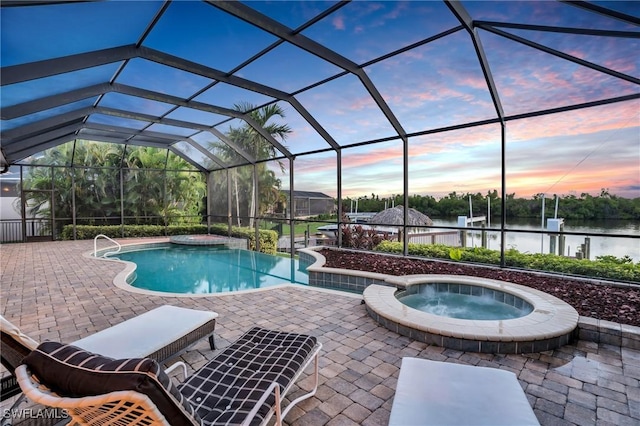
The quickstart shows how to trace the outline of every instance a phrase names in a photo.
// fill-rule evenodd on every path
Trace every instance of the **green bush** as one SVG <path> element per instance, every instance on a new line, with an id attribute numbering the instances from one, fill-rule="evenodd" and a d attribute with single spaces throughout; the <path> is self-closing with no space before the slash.
<path id="1" fill-rule="evenodd" d="M 505 265 L 509 267 L 590 277 L 621 281 L 640 282 L 640 262 L 634 264 L 632 259 L 627 256 L 620 258 L 613 256 L 601 256 L 593 260 L 579 259 L 547 254 L 529 254 L 521 253 L 514 249 L 505 250 Z M 500 265 L 500 252 L 479 247 L 469 248 L 452 247 L 440 244 L 428 245 L 409 244 L 408 249 L 409 255 L 413 256 L 494 265 Z M 374 250 L 381 252 L 400 254 L 404 251 L 402 242 L 383 241 Z"/>
<path id="2" fill-rule="evenodd" d="M 249 239 L 249 250 L 256 250 L 256 238 L 255 230 L 251 228 L 237 227 L 232 227 L 230 235 L 227 226 L 219 224 L 220 225 L 212 225 L 211 232 L 213 234 L 229 236 L 237 238 Z M 260 252 L 271 254 L 275 254 L 277 250 L 278 233 L 273 230 L 259 230 L 259 238 Z"/>
<path id="3" fill-rule="evenodd" d="M 81 240 L 92 239 L 101 234 L 105 235 L 111 238 L 138 238 L 160 236 L 183 235 L 207 234 L 207 226 L 200 224 L 186 224 L 182 225 L 171 225 L 167 226 L 157 225 L 108 225 L 102 226 L 80 225 L 76 226 L 76 239 Z M 248 228 L 232 227 L 231 233 L 228 232 L 228 226 L 221 224 L 211 225 L 210 232 L 212 234 L 248 239 L 250 250 L 255 250 L 256 246 L 255 231 Z M 278 235 L 275 231 L 267 230 L 259 230 L 259 236 L 260 252 L 274 255 L 277 251 L 277 245 Z M 63 229 L 61 235 L 61 240 L 73 240 L 73 225 L 66 225 Z"/>
<path id="4" fill-rule="evenodd" d="M 101 234 L 105 235 L 111 238 L 135 238 L 191 234 L 207 234 L 207 229 L 206 225 L 196 224 L 186 224 L 182 225 L 172 225 L 167 227 L 160 225 L 103 225 L 99 226 L 89 225 L 76 225 L 76 240 L 92 239 Z M 73 225 L 64 225 L 61 235 L 62 240 L 73 240 Z"/>

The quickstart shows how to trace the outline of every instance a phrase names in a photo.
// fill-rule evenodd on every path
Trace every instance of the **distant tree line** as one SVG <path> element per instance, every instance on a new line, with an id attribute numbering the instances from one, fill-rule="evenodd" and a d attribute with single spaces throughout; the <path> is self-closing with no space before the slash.
<path id="1" fill-rule="evenodd" d="M 596 196 L 585 193 L 578 195 L 564 195 L 559 197 L 558 208 L 558 217 L 569 219 L 619 219 L 636 220 L 640 219 L 640 198 L 627 199 L 612 194 L 606 189 L 602 189 L 600 194 Z M 480 193 L 473 194 L 469 193 L 460 194 L 453 192 L 439 199 L 429 195 L 409 195 L 409 207 L 414 208 L 431 217 L 439 217 L 448 218 L 460 216 L 469 216 L 470 200 L 474 216 L 486 215 L 490 203 L 491 217 L 501 217 L 501 200 L 496 189 L 484 195 Z M 506 218 L 541 218 L 542 194 L 538 194 L 530 198 L 517 198 L 513 194 L 507 194 L 506 205 Z M 359 212 L 377 212 L 393 206 L 403 204 L 403 198 L 400 194 L 384 198 L 373 193 L 370 195 L 357 198 L 347 198 L 343 200 L 343 211 L 350 212 L 357 202 Z M 555 212 L 555 196 L 545 196 L 545 217 L 553 217 Z"/>

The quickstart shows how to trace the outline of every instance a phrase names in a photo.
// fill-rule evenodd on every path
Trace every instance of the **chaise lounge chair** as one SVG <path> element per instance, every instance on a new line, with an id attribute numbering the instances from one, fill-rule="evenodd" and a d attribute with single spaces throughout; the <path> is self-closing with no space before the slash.
<path id="1" fill-rule="evenodd" d="M 163 364 L 176 357 L 203 338 L 208 338 L 211 349 L 215 349 L 214 332 L 217 313 L 164 305 L 74 342 L 71 344 L 93 352 L 99 352 L 114 358 L 137 357 L 149 357 Z M 14 371 L 28 354 L 37 347 L 38 343 L 20 331 L 18 327 L 0 315 L 0 340 L 1 344 L 0 357 L 2 364 L 10 374 L 1 379 L 1 397 L 2 401 L 21 393 Z M 12 409 L 17 408 L 23 399 L 20 398 L 14 402 Z M 10 423 L 3 421 L 3 425 Z"/>
<path id="2" fill-rule="evenodd" d="M 16 372 L 19 384 L 27 397 L 37 403 L 65 409 L 75 424 L 84 425 L 243 425 L 266 424 L 275 413 L 277 426 L 295 404 L 314 395 L 318 385 L 318 356 L 321 346 L 315 337 L 254 327 L 222 351 L 177 387 L 157 362 L 148 358 L 122 359 L 116 360 L 88 352 L 76 347 L 55 342 L 45 342 L 27 356 Z M 316 360 L 313 389 L 290 402 L 282 412 L 282 400 L 312 360 Z"/>
<path id="3" fill-rule="evenodd" d="M 14 374 L 15 370 L 21 363 L 23 358 L 38 346 L 37 342 L 21 332 L 19 328 L 7 320 L 2 316 L 0 316 L 0 361 L 10 374 L 2 378 L 0 390 L 1 400 L 3 401 L 21 393 L 20 387 L 19 387 Z"/>

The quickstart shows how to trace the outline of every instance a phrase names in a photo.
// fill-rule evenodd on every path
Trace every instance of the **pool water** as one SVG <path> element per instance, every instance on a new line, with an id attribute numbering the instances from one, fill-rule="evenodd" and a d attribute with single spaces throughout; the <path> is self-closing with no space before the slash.
<path id="1" fill-rule="evenodd" d="M 135 287 L 154 291 L 187 294 L 207 294 L 238 291 L 263 288 L 284 283 L 308 284 L 307 265 L 300 265 L 297 259 L 277 256 L 241 249 L 227 249 L 216 247 L 170 245 L 164 247 L 119 253 L 116 258 L 132 262 L 137 265 L 134 275 L 129 280 L 129 284 Z"/>
<path id="2" fill-rule="evenodd" d="M 521 309 L 509 304 L 504 303 L 496 300 L 492 297 L 487 295 L 480 296 L 448 292 L 436 292 L 428 288 L 423 290 L 419 293 L 402 295 L 397 298 L 404 304 L 418 310 L 436 315 L 461 319 L 490 320 L 501 320 L 517 318 L 521 317 L 529 313 L 531 309 Z"/>

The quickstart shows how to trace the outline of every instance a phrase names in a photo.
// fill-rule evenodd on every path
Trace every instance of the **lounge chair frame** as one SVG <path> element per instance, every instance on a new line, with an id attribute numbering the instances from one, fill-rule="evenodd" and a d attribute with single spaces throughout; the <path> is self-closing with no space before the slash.
<path id="1" fill-rule="evenodd" d="M 70 424 L 82 426 L 87 425 L 109 425 L 118 426 L 122 425 L 141 426 L 157 425 L 162 426 L 171 426 L 147 396 L 133 391 L 121 391 L 95 396 L 76 398 L 60 397 L 45 386 L 34 381 L 25 365 L 21 365 L 16 371 L 16 376 L 24 394 L 31 400 L 42 405 L 64 409 L 72 420 Z"/>
<path id="2" fill-rule="evenodd" d="M 21 391 L 14 374 L 15 370 L 20 364 L 22 360 L 31 350 L 31 349 L 24 346 L 8 334 L 3 331 L 0 334 L 0 339 L 2 343 L 2 349 L 0 353 L 1 364 L 12 374 L 2 378 L 0 383 L 1 387 L 0 392 L 2 401 L 21 393 Z"/>
<path id="3" fill-rule="evenodd" d="M 51 391 L 48 387 L 38 381 L 37 377 L 33 376 L 26 365 L 21 365 L 16 370 L 16 377 L 25 395 L 32 401 L 52 407 L 64 409 L 72 420 L 71 425 L 94 426 L 111 425 L 115 426 L 134 425 L 165 425 L 170 426 L 166 419 L 154 404 L 146 395 L 133 391 L 118 391 L 100 395 L 74 398 L 60 396 Z M 275 414 L 275 425 L 281 425 L 284 418 L 296 404 L 311 397 L 316 393 L 319 381 L 319 353 L 322 347 L 321 343 L 317 342 L 293 376 L 284 388 L 275 381 L 266 389 L 251 411 L 246 416 L 241 425 L 246 426 L 250 425 L 265 402 L 273 394 L 275 398 L 275 402 L 259 424 L 266 425 Z M 293 385 L 314 360 L 313 389 L 290 401 L 283 411 L 283 400 Z M 208 363 L 221 362 L 227 362 L 223 350 Z M 182 362 L 177 362 L 164 372 L 168 372 L 178 367 L 186 368 Z M 198 374 L 197 370 L 194 375 Z"/>

